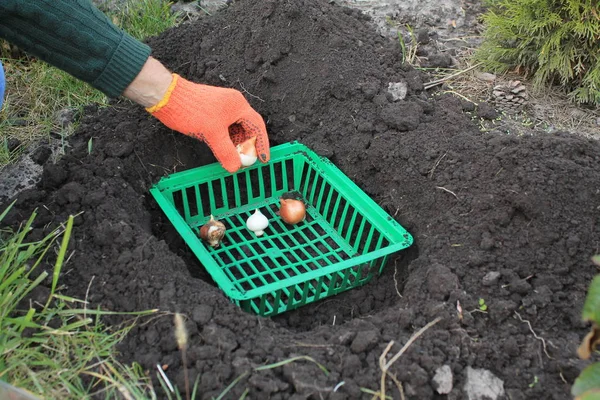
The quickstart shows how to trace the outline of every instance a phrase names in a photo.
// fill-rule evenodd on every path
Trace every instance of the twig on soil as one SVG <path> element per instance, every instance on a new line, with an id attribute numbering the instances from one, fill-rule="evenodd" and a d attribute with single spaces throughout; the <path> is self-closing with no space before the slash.
<path id="1" fill-rule="evenodd" d="M 84 316 L 83 314 L 84 319 L 87 318 L 87 313 L 86 313 L 88 302 L 89 292 L 93 281 L 95 277 L 95 275 L 93 275 L 92 278 L 91 278 L 87 288 L 86 291 L 84 302 Z"/>
<path id="2" fill-rule="evenodd" d="M 400 350 L 386 363 L 385 361 L 386 357 L 394 343 L 392 339 L 380 357 L 379 361 L 380 367 L 382 371 L 380 391 L 378 393 L 381 400 L 386 399 L 385 390 L 385 379 L 386 375 L 390 375 L 389 369 L 406 351 L 422 334 L 434 325 L 441 321 L 442 317 L 437 317 L 436 319 L 430 322 L 414 334 L 412 336 Z M 404 395 L 401 383 L 394 377 L 392 378 L 397 385 L 402 399 L 404 399 Z"/>
<path id="3" fill-rule="evenodd" d="M 517 316 L 521 322 L 527 323 L 528 326 L 530 331 L 536 339 L 541 341 L 542 343 L 544 352 L 549 359 L 554 359 L 548 353 L 545 339 L 538 336 L 532 328 L 532 326 L 529 320 L 524 320 L 517 311 L 514 311 Z"/>
<path id="4" fill-rule="evenodd" d="M 568 385 L 569 384 L 567 380 L 565 378 L 562 372 L 562 370 L 559 374 L 560 377 L 563 382 Z"/>
<path id="5" fill-rule="evenodd" d="M 464 100 L 470 102 L 476 106 L 480 105 L 478 103 L 459 93 L 453 90 L 450 90 L 442 92 L 444 94 L 453 94 L 463 99 Z"/>
<path id="6" fill-rule="evenodd" d="M 441 316 L 436 318 L 436 319 L 430 322 L 413 335 L 409 340 L 397 354 L 388 361 L 385 365 L 386 370 L 390 368 L 402 355 L 408 348 L 413 343 L 426 331 L 433 326 L 442 320 Z"/>
<path id="7" fill-rule="evenodd" d="M 402 383 L 401 383 L 395 375 L 388 371 L 387 373 L 388 375 L 396 385 L 397 388 L 400 394 L 401 400 L 405 400 L 405 396 Z"/>
<path id="8" fill-rule="evenodd" d="M 463 70 L 461 70 L 455 73 L 439 79 L 428 82 L 424 84 L 424 89 L 427 90 L 449 80 L 461 75 L 474 69 L 481 65 L 481 63 L 477 63 L 477 64 Z"/>
<path id="9" fill-rule="evenodd" d="M 396 292 L 400 298 L 404 298 L 403 297 L 400 293 L 398 289 L 398 282 L 396 278 L 397 272 L 397 259 L 394 263 L 395 268 L 393 277 L 395 284 L 395 288 Z"/>
<path id="10" fill-rule="evenodd" d="M 372 390 L 367 388 L 361 387 L 360 390 L 361 392 L 373 395 L 372 400 L 374 400 L 380 397 L 378 392 Z M 387 396 L 386 394 L 385 399 L 388 400 L 393 400 L 391 396 Z"/>
<path id="11" fill-rule="evenodd" d="M 452 191 L 449 191 L 451 190 L 445 188 L 445 187 L 436 186 L 436 189 L 439 189 L 447 192 L 451 194 L 458 200 L 458 198 L 456 194 Z"/>
<path id="12" fill-rule="evenodd" d="M 429 179 L 431 180 L 436 169 L 438 167 L 442 160 L 447 154 L 447 152 L 446 152 L 441 156 L 440 156 L 432 168 L 429 172 Z"/>
<path id="13" fill-rule="evenodd" d="M 265 102 L 265 100 L 249 92 L 244 86 L 242 82 L 238 79 L 238 82 L 243 92 L 247 93 L 248 95 L 257 99 L 261 101 L 261 102 Z"/>
<path id="14" fill-rule="evenodd" d="M 380 399 L 384 399 L 386 398 L 385 391 L 385 378 L 387 374 L 387 370 L 385 366 L 386 357 L 394 343 L 392 339 L 388 344 L 382 353 L 379 359 L 379 364 L 380 368 L 382 371 L 380 383 L 380 389 L 379 393 L 380 395 Z"/>
<path id="15" fill-rule="evenodd" d="M 134 148 L 134 153 L 139 161 L 143 168 L 146 172 L 148 175 L 149 173 L 143 162 L 136 151 L 135 150 Z"/>

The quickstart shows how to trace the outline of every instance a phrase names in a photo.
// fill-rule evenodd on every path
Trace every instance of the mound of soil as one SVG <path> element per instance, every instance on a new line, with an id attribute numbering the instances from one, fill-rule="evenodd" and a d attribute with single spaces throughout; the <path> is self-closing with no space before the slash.
<path id="1" fill-rule="evenodd" d="M 89 110 L 73 140 L 71 152 L 56 164 L 47 164 L 39 187 L 21 193 L 8 221 L 16 225 L 37 207 L 39 214 L 32 236 L 39 237 L 72 214 L 79 213 L 70 246 L 74 253 L 61 279 L 66 295 L 88 299 L 90 306 L 115 311 L 155 309 L 186 314 L 189 338 L 188 367 L 192 381 L 199 375 L 202 398 L 217 397 L 235 378 L 250 370 L 231 390 L 226 398 L 238 398 L 248 389 L 250 398 L 371 398 L 363 390 L 377 390 L 381 374 L 378 359 L 390 341 L 395 342 L 389 354 L 395 354 L 416 331 L 437 317 L 442 317 L 390 367 L 409 399 L 482 399 L 491 389 L 500 399 L 567 399 L 572 382 L 584 366 L 574 353 L 587 328 L 579 314 L 594 270 L 589 257 L 600 250 L 599 143 L 568 134 L 521 136 L 482 134 L 455 97 L 425 95 L 420 73 L 402 64 L 399 45 L 376 34 L 368 19 L 357 11 L 316 0 L 237 2 L 209 18 L 178 27 L 150 41 L 154 54 L 173 70 L 194 81 L 238 88 L 265 118 L 273 145 L 297 139 L 331 160 L 416 237 L 414 246 L 392 258 L 381 276 L 365 286 L 271 319 L 244 313 L 224 297 L 163 216 L 147 190 L 163 175 L 216 161 L 205 145 L 167 129 L 138 106 L 123 102 L 101 110 Z M 183 389 L 183 368 L 173 335 L 172 315 L 167 314 L 134 327 L 121 348 L 124 360 L 137 361 L 154 375 L 156 364 L 168 365 L 167 375 Z M 251 368 L 298 356 L 310 356 L 331 371 L 328 375 L 311 362 L 297 361 L 278 368 L 251 372 Z M 394 102 L 387 92 L 388 83 L 406 82 L 407 98 Z M 399 399 L 395 385 L 388 386 L 388 394 Z M 487 311 L 480 310 L 479 299 L 484 299 Z"/>

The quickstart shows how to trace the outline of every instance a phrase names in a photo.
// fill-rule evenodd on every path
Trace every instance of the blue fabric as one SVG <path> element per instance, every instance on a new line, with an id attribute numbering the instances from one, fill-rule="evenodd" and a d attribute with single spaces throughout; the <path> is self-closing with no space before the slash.
<path id="1" fill-rule="evenodd" d="M 1 109 L 3 102 L 4 99 L 5 83 L 4 69 L 3 68 L 1 60 L 0 63 L 0 109 Z"/>

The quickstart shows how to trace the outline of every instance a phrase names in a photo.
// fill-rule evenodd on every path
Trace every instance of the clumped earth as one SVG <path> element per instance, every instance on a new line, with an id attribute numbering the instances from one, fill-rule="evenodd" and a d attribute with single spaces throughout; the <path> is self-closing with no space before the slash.
<path id="1" fill-rule="evenodd" d="M 32 238 L 41 237 L 52 227 L 79 212 L 70 246 L 74 253 L 62 277 L 63 293 L 90 301 L 90 306 L 115 311 L 155 309 L 186 314 L 189 334 L 188 368 L 192 382 L 199 375 L 202 398 L 215 397 L 244 372 L 251 371 L 229 391 L 228 398 L 239 398 L 247 388 L 250 398 L 371 398 L 362 389 L 377 390 L 381 374 L 378 359 L 390 341 L 396 342 L 389 353 L 394 355 L 415 332 L 439 316 L 443 319 L 424 333 L 391 367 L 409 399 L 568 399 L 571 384 L 586 364 L 576 358 L 576 349 L 587 328 L 579 317 L 589 282 L 596 272 L 589 258 L 600 249 L 600 147 L 597 142 L 566 133 L 519 136 L 480 133 L 470 117 L 480 111 L 450 96 L 431 96 L 423 91 L 424 76 L 402 63 L 398 43 L 376 34 L 368 18 L 355 10 L 316 0 L 239 1 L 212 16 L 174 29 L 150 41 L 155 56 L 192 81 L 238 88 L 266 120 L 272 145 L 298 140 L 330 159 L 416 238 L 413 247 L 392 257 L 382 275 L 365 286 L 271 319 L 244 313 L 226 299 L 174 231 L 147 190 L 164 175 L 216 161 L 205 145 L 167 129 L 140 108 L 123 101 L 101 110 L 90 109 L 72 141 L 72 150 L 56 164 L 47 161 L 40 185 L 22 192 L 8 219 L 13 225 L 28 217 L 35 207 L 39 212 Z M 138 362 L 153 374 L 157 364 L 168 365 L 167 375 L 183 389 L 183 367 L 173 334 L 172 315 L 165 315 L 134 327 L 120 348 L 123 360 Z M 330 370 L 329 376 L 307 360 L 276 368 L 251 372 L 252 368 L 296 356 L 310 356 Z M 393 102 L 387 91 L 389 83 L 406 82 L 406 99 Z M 393 384 L 387 394 L 401 398 Z"/>

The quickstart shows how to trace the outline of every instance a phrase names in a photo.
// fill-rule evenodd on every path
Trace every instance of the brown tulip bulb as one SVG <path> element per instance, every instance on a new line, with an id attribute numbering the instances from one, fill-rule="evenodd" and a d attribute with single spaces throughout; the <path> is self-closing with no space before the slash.
<path id="1" fill-rule="evenodd" d="M 293 225 L 298 223 L 304 220 L 306 216 L 306 207 L 303 201 L 292 199 L 286 199 L 280 198 L 280 208 L 279 212 L 280 216 L 285 223 Z"/>
<path id="2" fill-rule="evenodd" d="M 216 219 L 211 215 L 211 219 L 205 224 L 200 228 L 200 235 L 201 239 L 205 240 L 210 246 L 215 248 L 219 246 L 225 234 L 226 229 L 224 224 Z"/>

